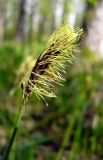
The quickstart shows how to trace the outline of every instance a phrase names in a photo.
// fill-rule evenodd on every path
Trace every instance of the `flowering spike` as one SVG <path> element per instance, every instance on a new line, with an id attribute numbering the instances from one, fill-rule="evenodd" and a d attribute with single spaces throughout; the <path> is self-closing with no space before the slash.
<path id="1" fill-rule="evenodd" d="M 52 97 L 56 97 L 56 96 L 52 91 L 53 85 L 56 84 L 61 84 L 61 81 L 65 80 L 63 79 L 61 74 L 64 73 L 65 63 L 65 62 L 72 63 L 72 62 L 74 55 L 73 56 L 73 51 L 75 51 L 76 43 L 79 39 L 81 34 L 82 34 L 82 29 L 76 28 L 78 29 L 73 29 L 70 25 L 66 24 L 65 24 L 55 31 L 50 38 L 43 52 L 41 53 L 36 62 L 30 73 L 22 85 L 23 91 L 24 100 L 26 100 L 28 96 L 34 92 L 35 92 L 38 97 L 42 97 L 44 100 L 44 96 Z"/>

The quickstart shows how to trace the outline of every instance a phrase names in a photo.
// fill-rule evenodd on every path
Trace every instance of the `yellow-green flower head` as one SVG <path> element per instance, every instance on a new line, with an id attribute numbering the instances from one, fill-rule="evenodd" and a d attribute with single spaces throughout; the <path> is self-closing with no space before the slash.
<path id="1" fill-rule="evenodd" d="M 60 83 L 64 80 L 62 77 L 62 73 L 66 71 L 64 71 L 66 62 L 71 63 L 72 63 L 73 57 L 74 57 L 73 52 L 74 50 L 75 52 L 76 43 L 79 39 L 82 32 L 82 29 L 76 28 L 78 29 L 73 29 L 70 25 L 66 24 L 65 24 L 55 31 L 48 41 L 46 46 L 44 50 L 40 55 L 37 60 L 29 75 L 28 76 L 21 85 L 23 92 L 24 100 L 26 100 L 29 96 L 31 94 L 34 92 L 38 97 L 42 97 L 44 99 L 45 96 L 50 97 L 56 97 L 52 90 L 54 86 L 54 84 L 62 84 Z"/>

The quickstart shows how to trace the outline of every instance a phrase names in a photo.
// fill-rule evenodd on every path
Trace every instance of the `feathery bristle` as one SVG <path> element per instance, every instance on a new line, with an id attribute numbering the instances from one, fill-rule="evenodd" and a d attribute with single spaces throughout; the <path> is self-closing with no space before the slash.
<path id="1" fill-rule="evenodd" d="M 66 62 L 71 63 L 72 63 L 73 57 L 74 57 L 73 52 L 74 50 L 75 52 L 76 43 L 79 39 L 81 34 L 82 34 L 82 29 L 76 28 L 78 29 L 73 29 L 70 25 L 66 24 L 65 24 L 55 31 L 51 37 L 50 38 L 43 52 L 38 58 L 35 64 L 30 73 L 22 85 L 23 90 L 24 94 L 24 99 L 26 99 L 30 94 L 34 92 L 38 97 L 42 97 L 44 100 L 44 96 L 51 97 L 56 97 L 56 96 L 52 91 L 54 84 L 61 84 L 61 81 L 63 81 L 62 73 L 65 73 L 64 69 L 65 67 Z"/>

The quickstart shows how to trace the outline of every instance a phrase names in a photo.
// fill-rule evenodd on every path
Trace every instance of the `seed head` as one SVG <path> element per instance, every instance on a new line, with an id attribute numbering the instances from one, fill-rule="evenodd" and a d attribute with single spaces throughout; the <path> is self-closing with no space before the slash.
<path id="1" fill-rule="evenodd" d="M 63 80 L 62 74 L 65 73 L 64 69 L 67 62 L 71 64 L 74 56 L 73 51 L 75 51 L 76 43 L 79 39 L 81 34 L 82 34 L 82 29 L 76 28 L 78 29 L 73 29 L 70 25 L 66 24 L 56 30 L 52 35 L 48 41 L 46 46 L 44 50 L 40 55 L 37 60 L 33 68 L 32 68 L 30 73 L 26 78 L 21 86 L 23 90 L 24 101 L 25 100 L 29 97 L 30 93 L 31 94 L 34 92 L 37 96 L 43 98 L 43 100 L 45 96 L 50 97 L 56 97 L 56 96 L 53 92 L 54 83 L 55 84 L 61 84 L 61 83 L 64 79 Z"/>

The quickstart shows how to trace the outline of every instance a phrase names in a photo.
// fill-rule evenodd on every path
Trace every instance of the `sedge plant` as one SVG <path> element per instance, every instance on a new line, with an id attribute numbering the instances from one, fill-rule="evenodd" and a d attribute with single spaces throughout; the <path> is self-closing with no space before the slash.
<path id="1" fill-rule="evenodd" d="M 45 97 L 56 97 L 55 93 L 53 91 L 55 84 L 63 85 L 62 84 L 61 82 L 64 81 L 63 75 L 65 75 L 62 73 L 65 73 L 65 68 L 67 64 L 71 64 L 73 61 L 74 56 L 74 52 L 77 52 L 76 48 L 78 40 L 79 40 L 82 33 L 82 29 L 76 28 L 77 29 L 73 29 L 70 25 L 66 24 L 64 24 L 54 32 L 48 41 L 46 46 L 44 50 L 40 55 L 36 61 L 34 65 L 30 70 L 29 74 L 26 76 L 21 84 L 21 87 L 23 91 L 23 97 L 22 104 L 17 115 L 17 117 L 13 131 L 7 150 L 5 153 L 3 160 L 7 160 L 10 152 L 18 130 L 20 125 L 21 120 L 25 109 L 25 104 L 31 94 L 34 93 L 36 94 L 38 98 L 41 98 L 45 100 Z"/>

